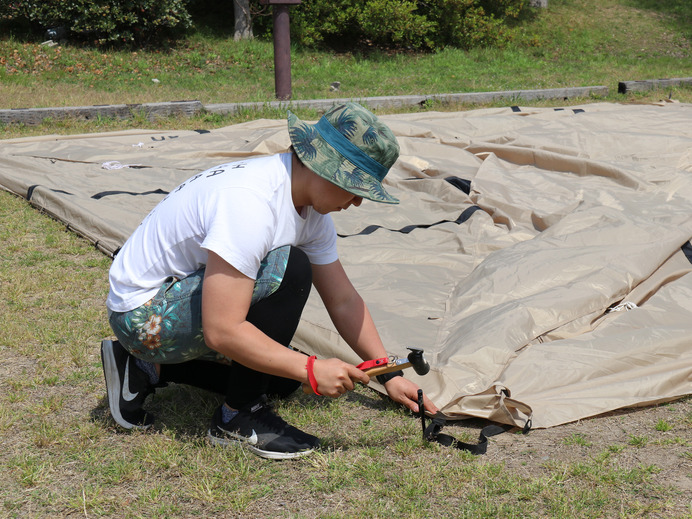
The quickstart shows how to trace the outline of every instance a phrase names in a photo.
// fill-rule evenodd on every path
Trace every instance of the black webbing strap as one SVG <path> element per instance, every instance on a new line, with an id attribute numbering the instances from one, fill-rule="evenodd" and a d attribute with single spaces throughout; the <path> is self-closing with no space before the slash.
<path id="1" fill-rule="evenodd" d="M 512 113 L 513 112 L 522 112 L 521 108 L 518 106 L 511 106 Z M 582 113 L 586 112 L 584 111 L 586 110 L 577 108 L 578 109 L 572 109 L 572 110 L 574 114 Z M 566 109 L 562 108 L 554 108 L 554 111 L 563 111 Z"/>
<path id="2" fill-rule="evenodd" d="M 161 194 L 166 195 L 170 193 L 160 188 L 158 188 L 154 190 L 142 192 L 136 192 L 115 190 L 109 191 L 103 191 L 95 194 L 90 197 L 97 200 L 109 196 L 125 194 L 125 195 L 138 196 L 143 196 L 153 194 Z"/>
<path id="3" fill-rule="evenodd" d="M 492 424 L 485 427 L 480 431 L 478 444 L 463 443 L 450 435 L 440 432 L 446 423 L 444 416 L 439 411 L 431 420 L 430 424 L 426 426 L 426 421 L 425 410 L 423 400 L 423 392 L 419 388 L 418 395 L 419 414 L 421 418 L 423 437 L 425 441 L 438 443 L 446 447 L 450 447 L 469 452 L 478 455 L 485 454 L 487 450 L 488 438 L 505 432 L 514 428 L 510 426 L 501 426 Z M 527 434 L 531 427 L 531 421 L 529 420 L 523 429 L 523 433 Z"/>
<path id="4" fill-rule="evenodd" d="M 416 224 L 408 225 L 399 229 L 391 229 L 383 227 L 379 225 L 370 225 L 358 232 L 351 234 L 337 234 L 341 238 L 345 238 L 353 236 L 369 235 L 380 229 L 393 232 L 398 232 L 406 235 L 416 229 L 427 229 L 445 223 L 454 223 L 459 225 L 467 221 L 476 211 L 481 210 L 479 206 L 476 205 L 465 208 L 455 220 L 451 220 L 447 219 L 428 224 Z M 444 179 L 449 184 L 467 194 L 470 194 L 471 182 L 456 176 L 451 176 Z M 411 179 L 414 180 L 422 180 L 420 179 Z"/>
<path id="5" fill-rule="evenodd" d="M 36 184 L 38 185 L 33 185 L 28 187 L 27 192 L 25 197 L 27 201 L 31 201 L 34 192 L 36 188 L 40 187 L 44 187 L 43 186 Z M 53 192 L 73 196 L 73 193 L 58 189 L 46 188 Z"/>
<path id="6" fill-rule="evenodd" d="M 450 447 L 466 451 L 478 455 L 485 454 L 487 450 L 488 438 L 505 432 L 512 427 L 507 428 L 496 425 L 488 425 L 481 430 L 478 443 L 474 444 L 465 443 L 458 440 L 450 435 L 440 432 L 446 422 L 445 418 L 441 416 L 437 416 L 432 419 L 430 424 L 424 429 L 423 436 L 426 441 L 431 442 L 438 443 L 446 447 Z"/>
<path id="7" fill-rule="evenodd" d="M 692 242 L 688 241 L 681 248 L 682 251 L 685 255 L 688 260 L 692 263 Z"/>
<path id="8" fill-rule="evenodd" d="M 407 234 L 416 229 L 426 229 L 445 223 L 452 223 L 459 224 L 463 223 L 470 218 L 472 214 L 481 209 L 480 207 L 475 205 L 469 207 L 462 212 L 456 220 L 443 220 L 430 224 L 417 224 L 409 225 L 399 229 L 391 229 L 376 225 L 372 225 L 368 226 L 359 232 L 352 234 L 338 234 L 339 238 L 344 238 L 352 236 L 367 235 L 371 234 L 379 229 L 384 229 L 393 232 L 398 232 L 403 234 Z"/>

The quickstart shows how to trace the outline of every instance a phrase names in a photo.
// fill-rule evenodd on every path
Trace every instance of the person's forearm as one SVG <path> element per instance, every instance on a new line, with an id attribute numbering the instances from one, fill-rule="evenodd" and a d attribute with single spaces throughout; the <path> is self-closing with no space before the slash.
<path id="1" fill-rule="evenodd" d="M 366 360 L 388 356 L 370 313 L 363 299 L 357 293 L 352 298 L 333 308 L 329 314 L 340 335 L 361 359 Z"/>
<path id="2" fill-rule="evenodd" d="M 308 377 L 307 364 L 308 357 L 290 349 L 272 340 L 249 322 L 246 321 L 235 326 L 227 326 L 217 329 L 215 333 L 204 333 L 209 347 L 256 371 L 291 379 L 311 385 L 314 390 L 320 394 L 332 397 L 339 397 L 345 392 L 353 389 L 356 382 L 368 383 L 368 376 L 354 366 L 335 358 L 319 360 L 313 364 L 312 371 L 313 378 L 312 384 Z"/>
<path id="3" fill-rule="evenodd" d="M 214 331 L 205 332 L 205 342 L 212 349 L 251 369 L 264 373 L 292 379 L 304 383 L 308 382 L 307 373 L 305 368 L 307 359 L 305 355 L 290 349 L 273 340 L 249 322 L 245 322 Z"/>

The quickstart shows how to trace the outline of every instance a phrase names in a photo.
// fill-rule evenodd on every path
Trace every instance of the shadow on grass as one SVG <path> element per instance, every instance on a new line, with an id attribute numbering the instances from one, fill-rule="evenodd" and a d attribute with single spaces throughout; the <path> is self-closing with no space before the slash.
<path id="1" fill-rule="evenodd" d="M 201 433 L 206 434 L 214 410 L 223 403 L 223 395 L 182 384 L 170 383 L 165 387 L 159 388 L 145 401 L 144 409 L 154 415 L 155 421 L 152 430 L 171 429 L 182 435 L 196 436 Z M 372 390 L 366 394 L 356 391 L 350 392 L 339 399 L 349 404 L 362 407 L 369 410 L 382 411 L 390 410 L 394 411 L 404 409 L 388 398 Z M 299 389 L 284 399 L 287 403 L 294 399 L 306 408 L 318 411 L 327 409 L 339 403 L 334 399 L 303 394 Z M 104 394 L 90 414 L 92 420 L 99 423 L 115 425 L 110 415 L 104 387 Z"/>
<path id="2" fill-rule="evenodd" d="M 154 416 L 155 420 L 151 431 L 173 430 L 177 436 L 194 438 L 205 437 L 214 411 L 223 401 L 223 397 L 215 393 L 185 385 L 171 383 L 167 386 L 157 389 L 155 393 L 147 398 L 143 406 L 146 411 Z M 125 429 L 120 428 L 111 417 L 104 387 L 104 395 L 100 398 L 96 406 L 90 412 L 90 418 L 93 422 L 117 429 L 119 432 L 128 433 Z"/>
<path id="3" fill-rule="evenodd" d="M 347 409 L 344 413 L 350 415 L 347 421 L 353 429 L 345 432 L 340 426 L 333 430 L 328 429 L 321 434 L 323 452 L 347 451 L 352 449 L 396 447 L 414 449 L 424 447 L 446 450 L 450 448 L 426 441 L 423 437 L 420 417 L 376 391 L 368 388 L 360 388 L 343 396 L 338 400 L 305 394 L 298 390 L 286 398 L 285 402 L 289 407 L 296 405 L 306 412 L 312 411 L 315 415 L 335 413 L 335 420 L 342 420 L 341 411 L 335 411 L 335 406 Z M 223 402 L 223 396 L 215 393 L 180 384 L 171 383 L 166 387 L 158 389 L 145 403 L 144 408 L 155 416 L 155 422 L 147 432 L 156 433 L 168 431 L 176 437 L 194 441 L 205 440 L 214 409 Z M 478 443 L 481 430 L 491 423 L 486 420 L 475 418 L 447 422 L 443 432 L 460 441 L 472 444 Z M 117 426 L 110 416 L 107 399 L 104 395 L 90 413 L 91 420 L 105 428 L 111 428 L 120 434 L 126 435 L 134 433 L 141 434 L 141 431 L 127 431 Z M 285 414 L 279 409 L 278 415 Z M 425 423 L 430 424 L 429 417 Z"/>

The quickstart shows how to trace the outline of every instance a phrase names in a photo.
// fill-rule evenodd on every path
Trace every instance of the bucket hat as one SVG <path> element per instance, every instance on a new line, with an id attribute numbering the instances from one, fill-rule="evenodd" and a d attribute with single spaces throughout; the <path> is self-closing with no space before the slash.
<path id="1" fill-rule="evenodd" d="M 392 131 L 373 114 L 361 105 L 353 102 L 349 102 L 331 109 L 315 124 L 306 123 L 288 110 L 288 129 L 294 151 L 302 162 L 315 173 L 354 195 L 381 203 L 398 204 L 399 200 L 387 193 L 381 182 L 399 156 L 399 145 Z"/>

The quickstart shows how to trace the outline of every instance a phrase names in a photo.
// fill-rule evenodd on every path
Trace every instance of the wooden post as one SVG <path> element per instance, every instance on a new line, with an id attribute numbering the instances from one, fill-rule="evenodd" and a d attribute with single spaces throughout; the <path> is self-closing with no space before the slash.
<path id="1" fill-rule="evenodd" d="M 266 5 L 272 5 L 273 9 L 273 30 L 274 52 L 275 80 L 275 91 L 277 99 L 283 100 L 287 100 L 292 97 L 291 76 L 290 39 L 290 29 L 289 6 L 300 4 L 302 0 L 260 0 L 260 3 Z"/>

